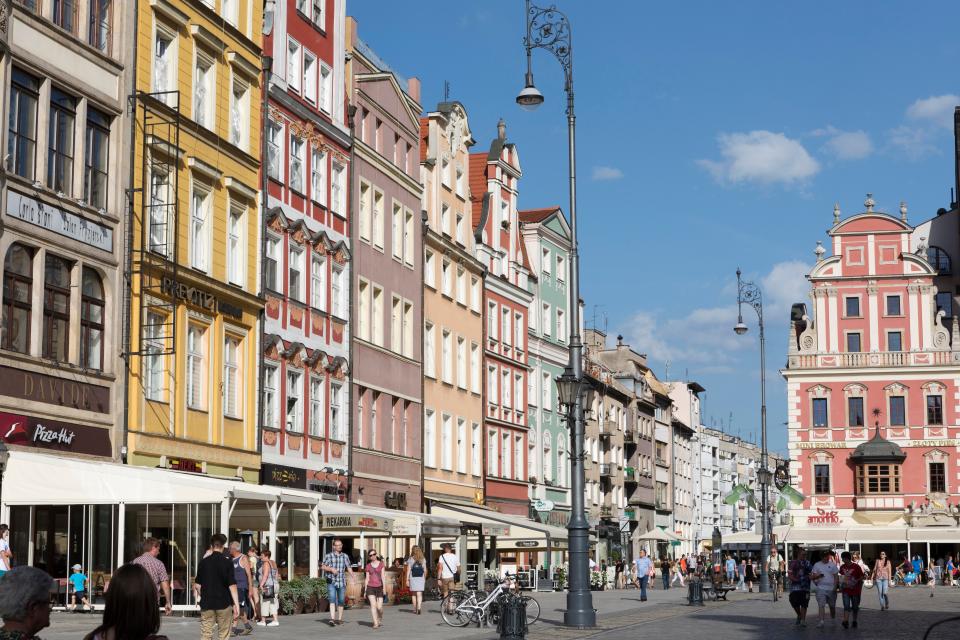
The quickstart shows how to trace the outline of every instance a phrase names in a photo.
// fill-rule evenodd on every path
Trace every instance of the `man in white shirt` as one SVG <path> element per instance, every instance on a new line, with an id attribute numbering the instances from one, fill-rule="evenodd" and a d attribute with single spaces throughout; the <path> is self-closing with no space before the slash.
<path id="1" fill-rule="evenodd" d="M 451 543 L 444 543 L 440 546 L 443 552 L 439 559 L 437 567 L 437 574 L 440 578 L 440 585 L 443 598 L 452 590 L 455 582 L 455 578 L 460 566 L 460 560 L 454 552 Z"/>
<path id="2" fill-rule="evenodd" d="M 818 627 L 824 627 L 825 609 L 828 605 L 832 619 L 836 618 L 837 577 L 839 572 L 839 567 L 833 560 L 833 551 L 824 549 L 820 561 L 813 566 L 810 577 L 815 587 L 815 593 L 818 606 Z"/>

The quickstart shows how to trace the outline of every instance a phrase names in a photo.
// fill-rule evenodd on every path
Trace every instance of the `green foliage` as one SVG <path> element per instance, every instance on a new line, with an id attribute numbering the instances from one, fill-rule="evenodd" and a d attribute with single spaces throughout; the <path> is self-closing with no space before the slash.
<path id="1" fill-rule="evenodd" d="M 307 600 L 315 591 L 315 587 L 311 584 L 307 584 L 310 579 L 294 578 L 293 580 L 283 581 L 279 583 L 278 595 L 281 611 L 285 614 L 293 613 L 297 600 Z"/>

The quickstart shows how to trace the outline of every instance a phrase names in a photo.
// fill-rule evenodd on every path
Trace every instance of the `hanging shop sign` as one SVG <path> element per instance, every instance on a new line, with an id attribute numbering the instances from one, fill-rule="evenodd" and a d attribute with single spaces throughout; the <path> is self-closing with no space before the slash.
<path id="1" fill-rule="evenodd" d="M 261 483 L 274 486 L 303 489 L 307 489 L 307 479 L 305 470 L 287 466 L 264 463 L 261 466 Z"/>
<path id="2" fill-rule="evenodd" d="M 210 313 L 218 312 L 242 320 L 243 312 L 239 307 L 221 300 L 214 294 L 197 287 L 191 286 L 181 282 L 176 282 L 173 278 L 164 276 L 161 289 L 164 294 L 172 298 L 176 298 Z"/>
<path id="3" fill-rule="evenodd" d="M 505 537 L 510 535 L 510 525 L 492 524 L 483 523 L 482 526 L 482 534 L 485 536 L 492 536 Z"/>
<path id="4" fill-rule="evenodd" d="M 0 394 L 20 399 L 46 403 L 68 408 L 107 414 L 110 410 L 110 391 L 108 387 L 86 383 L 5 366 L 0 366 Z"/>
<path id="5" fill-rule="evenodd" d="M 817 515 L 809 515 L 807 518 L 807 524 L 811 525 L 824 526 L 838 525 L 841 521 L 838 514 L 838 511 L 827 511 L 821 508 L 817 508 Z"/>
<path id="6" fill-rule="evenodd" d="M 168 468 L 174 470 L 195 473 L 203 473 L 203 463 L 198 460 L 186 458 L 168 458 L 167 461 Z"/>
<path id="7" fill-rule="evenodd" d="M 385 491 L 384 496 L 384 503 L 386 507 L 393 509 L 406 510 L 407 504 L 406 492 L 392 491 Z"/>
<path id="8" fill-rule="evenodd" d="M 521 540 L 515 542 L 515 546 L 519 548 L 533 548 L 538 547 L 540 543 L 534 540 Z"/>
<path id="9" fill-rule="evenodd" d="M 113 253 L 113 231 L 108 227 L 86 219 L 52 205 L 46 204 L 26 195 L 10 190 L 7 199 L 7 215 L 107 252 Z"/>
<path id="10" fill-rule="evenodd" d="M 532 501 L 532 505 L 535 511 L 540 512 L 549 512 L 553 510 L 555 506 L 554 502 L 538 498 Z"/>
<path id="11" fill-rule="evenodd" d="M 0 440 L 8 444 L 108 457 L 112 456 L 112 447 L 108 428 L 87 426 L 8 413 L 0 412 Z"/>
<path id="12" fill-rule="evenodd" d="M 385 518 L 363 515 L 323 515 L 321 527 L 325 530 L 336 529 L 358 529 L 382 531 L 390 531 L 393 527 L 393 522 Z"/>

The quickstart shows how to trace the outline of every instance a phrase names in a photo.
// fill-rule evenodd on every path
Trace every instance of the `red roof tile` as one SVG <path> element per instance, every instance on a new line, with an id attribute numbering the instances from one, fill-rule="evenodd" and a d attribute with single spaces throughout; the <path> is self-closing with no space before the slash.
<path id="1" fill-rule="evenodd" d="M 427 159 L 429 130 L 429 118 L 425 117 L 420 117 L 420 161 L 423 162 Z"/>
<path id="2" fill-rule="evenodd" d="M 541 222 L 559 209 L 559 206 L 551 206 L 553 207 L 545 208 L 524 210 L 518 211 L 519 220 L 524 223 L 537 223 Z"/>
<path id="3" fill-rule="evenodd" d="M 469 186 L 472 198 L 472 225 L 475 230 L 480 222 L 482 212 L 482 200 L 488 189 L 486 172 L 487 164 L 487 153 L 482 152 L 478 153 L 473 153 L 469 155 Z"/>
<path id="4" fill-rule="evenodd" d="M 528 272 L 532 274 L 533 270 L 529 261 L 528 254 L 526 248 L 526 244 L 523 239 L 522 235 L 518 238 L 521 257 L 521 264 Z"/>

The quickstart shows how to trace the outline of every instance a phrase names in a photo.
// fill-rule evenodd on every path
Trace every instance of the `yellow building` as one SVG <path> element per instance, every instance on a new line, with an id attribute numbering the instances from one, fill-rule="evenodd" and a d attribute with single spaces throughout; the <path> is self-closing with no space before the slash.
<path id="1" fill-rule="evenodd" d="M 260 216 L 258 205 L 260 156 L 262 3 L 237 0 L 141 0 L 137 18 L 135 131 L 131 152 L 132 173 L 131 276 L 127 460 L 130 464 L 168 468 L 257 481 L 260 462 L 257 446 L 258 319 L 264 304 L 259 294 Z"/>

